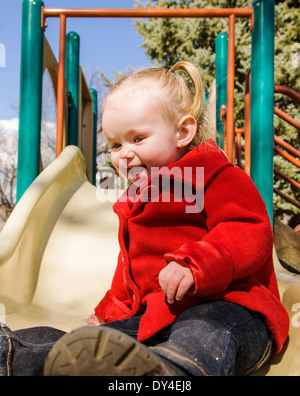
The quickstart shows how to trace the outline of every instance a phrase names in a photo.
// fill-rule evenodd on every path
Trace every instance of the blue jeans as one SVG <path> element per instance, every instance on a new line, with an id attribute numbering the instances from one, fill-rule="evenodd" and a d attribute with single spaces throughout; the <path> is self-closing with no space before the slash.
<path id="1" fill-rule="evenodd" d="M 164 329 L 144 343 L 155 353 L 171 362 L 192 376 L 239 376 L 246 375 L 262 366 L 271 356 L 273 344 L 272 336 L 265 324 L 263 317 L 259 314 L 248 310 L 238 305 L 220 301 L 206 303 L 192 308 L 181 315 L 173 325 Z M 54 344 L 65 332 L 48 327 L 39 327 L 12 331 L 4 325 L 0 328 L 0 376 L 43 376 L 43 367 L 45 358 Z M 139 325 L 140 317 L 134 317 L 124 321 L 117 321 L 104 325 L 118 330 L 136 338 Z"/>

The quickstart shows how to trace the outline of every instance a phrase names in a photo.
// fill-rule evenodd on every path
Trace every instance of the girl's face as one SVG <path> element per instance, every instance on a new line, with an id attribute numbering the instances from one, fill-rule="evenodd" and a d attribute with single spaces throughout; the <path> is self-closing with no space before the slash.
<path id="1" fill-rule="evenodd" d="M 115 97 L 107 103 L 104 109 L 102 121 L 103 130 L 107 140 L 111 148 L 111 157 L 113 164 L 121 174 L 132 182 L 142 182 L 151 174 L 154 168 L 159 168 L 170 165 L 178 160 L 186 153 L 186 148 L 182 145 L 177 121 L 173 123 L 164 115 L 164 111 L 160 108 L 153 96 L 147 92 L 150 99 L 144 100 L 139 96 L 127 91 L 120 95 L 112 95 Z"/>

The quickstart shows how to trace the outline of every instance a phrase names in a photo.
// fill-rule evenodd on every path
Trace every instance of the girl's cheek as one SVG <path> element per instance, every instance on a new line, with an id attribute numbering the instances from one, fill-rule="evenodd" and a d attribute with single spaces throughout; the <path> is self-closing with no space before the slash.
<path id="1" fill-rule="evenodd" d="M 117 157 L 115 153 L 112 153 L 111 156 L 111 160 L 114 167 L 119 171 L 119 164 L 118 155 Z"/>

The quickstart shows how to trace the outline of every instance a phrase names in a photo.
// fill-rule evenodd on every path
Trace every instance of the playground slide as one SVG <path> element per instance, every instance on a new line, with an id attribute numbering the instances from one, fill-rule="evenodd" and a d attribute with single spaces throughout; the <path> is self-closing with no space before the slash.
<path id="1" fill-rule="evenodd" d="M 274 264 L 282 303 L 285 307 L 290 318 L 290 327 L 288 339 L 281 353 L 271 358 L 270 362 L 261 368 L 255 375 L 260 376 L 266 375 L 271 376 L 300 376 L 300 275 L 291 273 L 283 268 L 279 261 L 274 247 L 273 254 Z"/>
<path id="2" fill-rule="evenodd" d="M 85 160 L 80 150 L 74 146 L 68 146 L 58 158 L 38 176 L 20 200 L 7 222 L 0 235 L 0 303 L 6 305 L 2 309 L 7 325 L 13 329 L 42 325 L 49 325 L 67 331 L 86 324 L 86 320 L 110 285 L 118 254 L 117 229 L 118 231 L 117 216 L 112 212 L 112 202 L 99 202 L 99 192 L 86 178 Z"/>
<path id="3" fill-rule="evenodd" d="M 110 285 L 117 260 L 118 250 L 117 236 L 118 222 L 117 216 L 112 212 L 113 196 L 105 200 L 98 190 L 87 181 L 85 164 L 85 160 L 80 150 L 74 146 L 68 146 L 57 159 L 42 172 L 25 193 L 11 215 L 0 235 L 0 304 L 0 319 L 14 330 L 21 328 L 36 326 L 51 326 L 67 331 L 86 325 L 86 320 Z M 282 300 L 290 316 L 291 324 L 289 339 L 283 352 L 260 370 L 256 375 L 300 375 L 300 277 L 285 270 L 280 264 L 274 249 L 274 260 Z"/>

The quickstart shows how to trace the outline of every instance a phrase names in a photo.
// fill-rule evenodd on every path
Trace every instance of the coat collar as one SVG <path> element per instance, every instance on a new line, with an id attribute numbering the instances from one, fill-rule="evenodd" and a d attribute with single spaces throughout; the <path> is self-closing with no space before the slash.
<path id="1" fill-rule="evenodd" d="M 140 206 L 144 206 L 149 200 L 146 196 L 151 190 L 151 200 L 155 198 L 171 179 L 180 183 L 186 183 L 191 184 L 195 189 L 204 188 L 220 171 L 229 166 L 234 166 L 228 160 L 226 156 L 213 140 L 210 140 L 201 144 L 190 151 L 186 154 L 178 161 L 153 173 L 143 182 L 139 188 L 132 184 L 128 188 L 119 199 L 117 203 L 113 206 L 113 210 L 118 214 L 122 214 L 126 216 L 132 215 L 133 207 L 140 213 Z M 199 168 L 204 168 L 204 177 L 199 181 Z"/>

